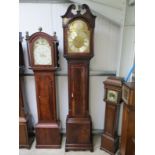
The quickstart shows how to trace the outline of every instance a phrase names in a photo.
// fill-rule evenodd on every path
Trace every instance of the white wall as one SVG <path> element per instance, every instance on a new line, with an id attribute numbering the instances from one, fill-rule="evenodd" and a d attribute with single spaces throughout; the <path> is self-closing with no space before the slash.
<path id="1" fill-rule="evenodd" d="M 126 77 L 132 66 L 134 62 L 134 58 L 135 50 L 134 52 L 135 40 L 135 6 L 133 5 L 130 6 L 127 0 L 126 7 L 125 20 L 124 25 L 122 29 L 123 32 L 122 43 L 121 51 L 120 64 L 118 67 L 118 75 L 122 77 Z M 119 134 L 121 134 L 122 121 L 123 109 L 123 105 L 122 103 L 120 112 L 119 127 Z"/>
<path id="2" fill-rule="evenodd" d="M 59 42 L 60 61 L 61 71 L 58 73 L 67 73 L 67 63 L 63 55 L 63 41 L 62 24 L 62 20 L 60 16 L 64 14 L 69 4 L 50 4 L 20 3 L 19 8 L 20 6 L 20 15 L 19 19 L 20 23 L 20 30 L 25 36 L 25 31 L 29 31 L 30 35 L 37 31 L 38 27 L 41 26 L 44 32 L 51 34 L 56 31 Z M 97 71 L 101 72 L 108 71 L 116 71 L 118 65 L 119 57 L 118 57 L 120 42 L 120 36 L 121 28 L 101 16 L 96 14 L 97 15 L 96 22 L 95 32 L 94 37 L 95 37 L 94 42 L 94 57 L 91 61 L 90 66 L 91 71 Z M 105 104 L 103 101 L 104 92 L 103 85 L 103 81 L 108 77 L 104 76 L 90 76 L 90 93 L 89 97 L 90 101 L 90 113 L 92 117 L 93 125 L 93 129 L 99 130 L 103 130 L 104 124 L 104 118 Z M 68 86 L 67 75 L 61 76 L 56 76 L 57 84 L 57 98 L 58 114 L 62 123 L 62 126 L 65 130 L 65 124 L 66 116 L 68 112 Z M 25 89 L 27 104 L 29 105 L 32 115 L 34 124 L 37 123 L 37 112 L 35 92 L 35 85 L 33 76 L 25 76 Z M 26 64 L 28 68 L 28 65 L 26 47 L 25 41 L 23 41 L 24 50 L 24 54 L 26 59 Z"/>
<path id="3" fill-rule="evenodd" d="M 121 76 L 127 76 L 128 73 L 134 62 L 134 58 L 135 50 L 134 52 L 135 42 L 135 7 L 134 5 L 130 6 L 127 2 L 126 9 L 126 14 L 124 27 L 123 34 L 122 46 L 120 63 L 119 74 Z"/>

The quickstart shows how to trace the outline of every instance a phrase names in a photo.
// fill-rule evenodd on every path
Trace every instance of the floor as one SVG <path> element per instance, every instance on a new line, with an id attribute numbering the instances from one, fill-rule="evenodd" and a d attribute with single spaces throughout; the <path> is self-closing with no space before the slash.
<path id="1" fill-rule="evenodd" d="M 26 149 L 20 149 L 19 151 L 19 155 L 93 155 L 91 154 L 96 155 L 109 155 L 109 154 L 102 150 L 100 150 L 101 136 L 96 135 L 96 137 L 95 135 L 93 139 L 94 147 L 94 152 L 86 151 L 73 151 L 65 152 L 65 148 L 64 150 L 65 144 L 65 139 L 67 138 L 63 137 L 62 144 L 62 148 L 60 149 L 36 149 L 35 146 L 35 141 L 33 144 L 30 150 Z"/>

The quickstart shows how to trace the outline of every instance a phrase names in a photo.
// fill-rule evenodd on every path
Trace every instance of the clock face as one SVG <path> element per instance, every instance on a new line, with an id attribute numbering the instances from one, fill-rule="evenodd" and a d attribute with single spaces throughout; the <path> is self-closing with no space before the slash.
<path id="1" fill-rule="evenodd" d="M 123 86 L 122 91 L 122 99 L 127 103 L 128 103 L 129 91 L 130 90 L 126 88 L 128 87 Z"/>
<path id="2" fill-rule="evenodd" d="M 112 90 L 108 90 L 107 95 L 107 99 L 108 101 L 117 103 L 118 96 L 118 92 Z"/>
<path id="3" fill-rule="evenodd" d="M 46 39 L 40 37 L 40 38 L 37 39 L 34 43 L 33 49 L 34 59 L 34 64 L 37 65 L 52 65 L 52 58 L 51 51 L 51 47 Z"/>
<path id="4" fill-rule="evenodd" d="M 90 32 L 88 28 L 88 26 L 84 21 L 77 19 L 79 20 L 76 20 L 69 24 L 68 35 L 68 52 L 71 53 L 89 53 L 90 49 L 89 51 L 90 41 Z"/>

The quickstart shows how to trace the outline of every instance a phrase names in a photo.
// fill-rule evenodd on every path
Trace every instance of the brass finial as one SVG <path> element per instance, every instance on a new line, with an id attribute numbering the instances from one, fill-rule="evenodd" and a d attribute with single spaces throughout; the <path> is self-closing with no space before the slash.
<path id="1" fill-rule="evenodd" d="M 53 36 L 56 40 L 57 39 L 56 32 L 53 32 Z"/>
<path id="2" fill-rule="evenodd" d="M 53 32 L 53 36 L 57 37 L 56 36 L 56 32 Z"/>
<path id="3" fill-rule="evenodd" d="M 29 37 L 29 33 L 30 32 L 26 31 L 26 39 L 30 38 Z"/>
<path id="4" fill-rule="evenodd" d="M 40 27 L 38 28 L 39 32 L 42 32 L 42 27 Z"/>
<path id="5" fill-rule="evenodd" d="M 81 5 L 77 5 L 77 11 L 81 11 Z"/>

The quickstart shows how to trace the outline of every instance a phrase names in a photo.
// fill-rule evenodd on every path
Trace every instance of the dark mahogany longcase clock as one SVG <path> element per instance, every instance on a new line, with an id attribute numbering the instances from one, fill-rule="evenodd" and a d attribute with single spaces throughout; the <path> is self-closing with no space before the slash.
<path id="1" fill-rule="evenodd" d="M 91 58 L 92 58 L 94 54 L 93 49 L 93 36 L 95 24 L 95 16 L 91 12 L 89 8 L 86 4 L 77 7 L 73 4 L 69 6 L 69 7 L 65 14 L 62 16 L 63 22 L 64 44 L 64 56 L 67 60 L 68 64 L 68 77 L 69 109 L 69 113 L 66 120 L 66 144 L 65 149 L 66 151 L 73 150 L 88 150 L 93 151 L 92 140 L 92 123 L 91 118 L 89 114 L 89 62 Z"/>
<path id="2" fill-rule="evenodd" d="M 23 76 L 22 76 L 24 72 L 25 68 L 24 58 L 22 44 L 23 36 L 22 38 L 22 34 L 20 31 L 19 40 L 19 147 L 22 148 L 30 148 L 32 143 L 34 139 L 34 129 L 32 125 L 30 116 L 28 112 L 26 114 L 25 107 L 23 92 L 23 86 L 24 88 L 23 81 Z"/>
<path id="3" fill-rule="evenodd" d="M 122 92 L 123 106 L 123 110 L 122 127 L 121 137 L 120 150 L 120 155 L 135 155 L 135 82 L 127 82 L 123 84 Z"/>
<path id="4" fill-rule="evenodd" d="M 51 36 L 43 32 L 42 33 L 40 28 L 40 32 L 35 33 L 30 36 L 27 35 L 27 39 L 29 55 L 29 60 L 32 71 L 33 70 L 35 78 L 36 94 L 37 103 L 38 115 L 38 123 L 35 127 L 36 131 L 36 147 L 39 148 L 60 148 L 61 144 L 60 123 L 61 122 L 57 119 L 56 106 L 56 95 L 55 76 L 55 72 L 58 67 L 58 61 L 57 63 L 58 53 L 58 43 L 56 39 L 56 36 Z"/>
<path id="5" fill-rule="evenodd" d="M 112 155 L 114 155 L 118 149 L 119 144 L 118 129 L 118 124 L 120 107 L 122 90 L 123 79 L 118 77 L 108 77 L 108 78 L 105 82 L 104 80 L 105 95 L 104 100 L 106 104 L 105 113 L 105 120 L 104 131 L 101 138 L 101 148 Z"/>

